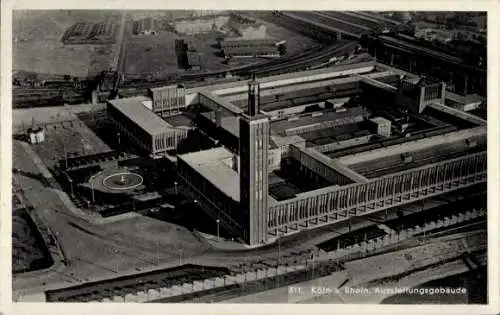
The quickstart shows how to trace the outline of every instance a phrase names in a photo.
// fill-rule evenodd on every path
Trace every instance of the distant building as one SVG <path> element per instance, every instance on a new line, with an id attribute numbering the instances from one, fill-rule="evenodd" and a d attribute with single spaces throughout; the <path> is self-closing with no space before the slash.
<path id="1" fill-rule="evenodd" d="M 45 141 L 45 129 L 36 125 L 35 122 L 34 117 L 32 121 L 32 125 L 27 131 L 28 141 L 32 144 L 41 143 Z"/>
<path id="2" fill-rule="evenodd" d="M 279 54 L 278 46 L 276 46 L 277 40 L 273 39 L 258 39 L 250 40 L 239 37 L 237 38 L 227 38 L 219 43 L 226 57 L 277 57 L 281 54 Z"/>
<path id="3" fill-rule="evenodd" d="M 200 70 L 204 68 L 204 55 L 203 53 L 187 51 L 187 55 L 189 67 L 192 70 Z"/>
<path id="4" fill-rule="evenodd" d="M 415 31 L 415 37 L 424 39 L 428 41 L 436 41 L 445 44 L 450 42 L 454 39 L 456 35 L 455 36 L 454 32 L 443 30 L 427 28 L 423 29 L 419 29 Z"/>
<path id="5" fill-rule="evenodd" d="M 222 27 L 228 23 L 229 17 L 227 16 L 204 16 L 194 19 L 190 19 L 176 20 L 173 26 L 176 32 L 183 34 L 190 35 L 198 34 L 209 33 L 216 30 L 220 30 Z"/>
<path id="6" fill-rule="evenodd" d="M 137 22 L 136 27 L 136 34 L 141 35 L 157 35 L 158 31 L 156 27 L 156 22 L 153 18 L 149 17 L 148 17 Z"/>
<path id="7" fill-rule="evenodd" d="M 199 17 L 214 16 L 221 15 L 225 12 L 224 11 L 218 10 L 195 10 L 193 11 L 192 12 L 192 17 Z"/>

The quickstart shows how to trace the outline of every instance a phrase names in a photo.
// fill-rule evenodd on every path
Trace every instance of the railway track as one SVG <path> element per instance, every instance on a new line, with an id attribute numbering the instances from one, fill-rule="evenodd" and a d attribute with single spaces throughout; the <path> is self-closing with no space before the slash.
<path id="1" fill-rule="evenodd" d="M 285 16 L 302 22 L 306 22 L 321 28 L 332 33 L 339 32 L 345 35 L 359 39 L 363 34 L 371 32 L 365 27 L 363 26 L 357 26 L 352 24 L 345 21 L 341 21 L 337 19 L 319 12 L 314 12 L 296 11 L 290 12 L 286 11 L 281 13 Z"/>
<path id="2" fill-rule="evenodd" d="M 327 61 L 332 57 L 339 55 L 354 49 L 357 44 L 355 41 L 344 41 L 316 50 L 305 53 L 292 56 L 284 57 L 261 64 L 242 67 L 229 70 L 184 75 L 174 76 L 170 78 L 153 82 L 135 83 L 129 83 L 122 86 L 125 88 L 144 88 L 176 83 L 190 84 L 194 84 L 202 82 L 209 78 L 223 78 L 229 72 L 238 77 L 248 77 L 253 73 L 260 75 L 274 75 L 306 69 L 308 66 L 312 66 L 318 63 Z"/>
<path id="3" fill-rule="evenodd" d="M 379 28 L 381 26 L 385 23 L 361 16 L 354 13 L 347 12 L 331 11 L 324 11 L 323 14 L 336 18 L 352 23 L 356 24 L 373 29 Z"/>
<path id="4" fill-rule="evenodd" d="M 305 269 L 276 276 L 273 276 L 262 279 L 249 281 L 244 283 L 233 284 L 221 287 L 198 292 L 189 293 L 172 297 L 151 301 L 151 303 L 189 303 L 193 302 L 198 303 L 213 303 L 251 294 L 255 294 L 261 292 L 302 282 L 326 276 L 332 273 L 344 269 L 339 265 L 331 261 L 318 263 L 314 268 L 309 267 Z"/>
<path id="5" fill-rule="evenodd" d="M 258 75 L 272 75 L 281 74 L 287 72 L 292 72 L 305 69 L 318 63 L 323 63 L 327 61 L 331 58 L 336 55 L 345 53 L 349 51 L 350 49 L 354 50 L 357 44 L 356 42 L 349 42 L 337 47 L 331 47 L 325 51 L 321 52 L 312 56 L 304 56 L 284 65 L 279 65 L 267 67 L 263 69 L 257 70 L 254 72 Z"/>
<path id="6" fill-rule="evenodd" d="M 265 63 L 237 68 L 227 71 L 219 71 L 195 74 L 176 75 L 163 80 L 159 80 L 152 82 L 124 83 L 121 87 L 121 93 L 144 94 L 148 88 L 162 86 L 169 84 L 180 84 L 198 86 L 212 83 L 209 79 L 225 78 L 228 71 L 239 77 L 248 77 L 253 73 L 262 76 L 268 76 L 303 70 L 309 67 L 326 62 L 333 57 L 353 51 L 358 43 L 354 41 L 342 41 L 318 50 L 309 51 L 304 53 L 273 60 Z M 14 108 L 39 107 L 48 106 L 60 106 L 66 103 L 72 104 L 84 101 L 84 90 L 76 90 L 62 87 L 60 88 L 19 88 L 13 89 L 13 104 Z"/>
<path id="7" fill-rule="evenodd" d="M 331 57 L 346 53 L 354 49 L 357 43 L 353 41 L 334 43 L 333 45 L 317 50 L 311 51 L 274 60 L 261 64 L 237 68 L 230 70 L 235 76 L 246 77 L 255 72 L 259 75 L 264 76 L 280 74 L 299 70 L 303 70 L 318 63 L 322 63 L 328 61 Z M 13 102 L 14 108 L 21 108 L 47 106 L 59 106 L 67 103 L 84 102 L 83 98 L 84 90 L 76 90 L 68 88 L 17 88 L 13 90 Z M 196 86 L 213 83 L 209 80 L 226 77 L 227 70 L 213 72 L 175 76 L 153 82 L 127 83 L 121 87 L 121 93 L 144 94 L 148 88 L 167 85 L 167 84 L 182 83 L 188 86 Z"/>

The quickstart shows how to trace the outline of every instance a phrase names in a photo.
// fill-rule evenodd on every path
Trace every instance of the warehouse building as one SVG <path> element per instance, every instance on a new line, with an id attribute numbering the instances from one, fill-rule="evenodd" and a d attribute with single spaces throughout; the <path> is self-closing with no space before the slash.
<path id="1" fill-rule="evenodd" d="M 273 39 L 260 39 L 250 40 L 239 37 L 237 38 L 227 38 L 220 42 L 220 46 L 226 57 L 279 57 L 279 52 L 278 48 L 276 44 L 277 40 Z"/>
<path id="2" fill-rule="evenodd" d="M 222 147 L 178 156 L 178 171 L 195 200 L 229 232 L 253 245 L 270 242 L 280 237 L 417 201 L 463 188 L 487 182 L 486 121 L 470 114 L 443 105 L 444 85 L 412 76 L 403 78 L 398 70 L 371 62 L 264 78 L 258 81 L 248 80 L 194 88 L 185 90 L 184 105 L 198 105 L 203 110 L 197 117 L 197 125 L 204 133 L 217 140 Z M 148 118 L 131 118 L 138 125 L 145 124 L 155 113 L 143 106 Z M 302 110 L 293 109 L 294 104 L 276 103 L 289 98 L 303 100 L 297 104 Z M 139 98 L 132 103 L 147 103 L 153 109 L 153 99 Z M 117 113 L 115 120 L 129 122 Z M 270 116 L 267 111 L 275 113 L 282 110 L 283 114 Z M 158 129 L 173 130 L 172 124 Z M 110 104 L 107 111 L 121 106 Z M 334 99 L 341 91 L 343 99 Z"/>
<path id="3" fill-rule="evenodd" d="M 158 31 L 156 26 L 156 22 L 153 18 L 149 17 L 142 19 L 134 23 L 134 33 L 138 35 L 157 35 Z"/>
<path id="4" fill-rule="evenodd" d="M 128 138 L 140 148 L 154 156 L 165 155 L 167 151 L 176 149 L 179 142 L 186 138 L 188 129 L 180 127 L 174 127 L 165 121 L 148 108 L 152 101 L 146 97 L 132 97 L 134 98 L 118 99 L 107 101 L 107 109 L 108 117 L 115 125 L 119 133 L 118 140 L 121 134 Z"/>
<path id="5" fill-rule="evenodd" d="M 197 52 L 187 51 L 187 56 L 189 67 L 192 70 L 201 70 L 205 68 L 205 57 L 203 53 Z"/>
<path id="6" fill-rule="evenodd" d="M 227 146 L 222 153 L 216 149 L 199 152 L 191 156 L 191 165 L 203 165 L 207 156 L 220 154 L 217 162 L 227 168 L 212 175 L 191 166 L 188 172 L 197 173 L 184 177 L 194 189 L 204 183 L 204 192 L 200 190 L 192 192 L 229 231 L 236 231 L 248 243 L 254 245 L 269 242 L 278 237 L 345 220 L 352 216 L 367 214 L 461 188 L 486 182 L 486 122 L 471 115 L 442 106 L 444 84 L 406 78 L 393 85 L 379 81 L 370 73 L 361 75 L 353 74 L 359 86 L 357 93 L 366 94 L 361 99 L 364 104 L 354 106 L 334 100 L 330 109 L 321 108 L 311 113 L 299 113 L 293 117 L 272 121 L 262 113 L 263 105 L 259 103 L 263 90 L 261 84 L 248 81 L 248 110 L 234 112 L 237 116 L 203 113 L 205 119 L 212 121 L 219 128 L 226 129 L 238 147 Z M 222 99 L 234 98 L 236 87 L 227 86 L 214 92 L 220 95 L 206 105 L 211 109 L 218 100 L 223 111 L 230 111 L 234 106 L 223 105 Z M 217 191 L 225 193 L 227 197 L 210 200 L 212 191 L 211 185 L 215 185 Z M 228 166 L 222 160 L 238 160 L 232 157 L 237 152 L 240 158 L 238 166 Z M 234 208 L 234 200 L 240 203 L 240 212 L 226 211 Z M 374 100 L 373 93 L 382 89 L 381 99 Z M 294 180 L 295 172 L 303 177 Z"/>
<path id="7" fill-rule="evenodd" d="M 265 47 L 229 47 L 223 49 L 225 57 L 230 58 L 276 58 L 280 56 L 280 54 L 277 47 L 269 47 L 263 46 Z"/>
<path id="8" fill-rule="evenodd" d="M 238 47 L 257 47 L 272 46 L 276 46 L 276 43 L 280 41 L 272 38 L 258 39 L 248 39 L 240 37 L 228 37 L 220 41 L 221 48 Z"/>
<path id="9" fill-rule="evenodd" d="M 464 55 L 455 51 L 435 46 L 429 43 L 422 42 L 415 38 L 402 34 L 397 33 L 395 34 L 369 35 L 361 39 L 363 47 L 367 49 L 370 54 L 376 57 L 379 61 L 405 70 L 411 72 L 434 77 L 446 83 L 447 90 L 460 95 L 477 94 L 484 96 L 486 95 L 487 74 L 485 61 L 486 59 L 486 49 L 482 49 L 482 51 L 473 55 Z"/>

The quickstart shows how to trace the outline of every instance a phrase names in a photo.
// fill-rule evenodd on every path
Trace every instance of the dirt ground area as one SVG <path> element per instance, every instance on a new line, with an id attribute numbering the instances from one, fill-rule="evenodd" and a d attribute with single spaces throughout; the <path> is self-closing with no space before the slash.
<path id="1" fill-rule="evenodd" d="M 13 70 L 20 70 L 59 75 L 87 76 L 88 69 L 94 55 L 95 45 L 65 45 L 60 41 L 67 28 L 77 22 L 99 22 L 111 15 L 119 14 L 119 12 L 103 10 L 99 11 L 83 10 L 18 10 L 13 12 Z"/>
<path id="2" fill-rule="evenodd" d="M 50 168 L 54 167 L 59 161 L 65 158 L 65 147 L 69 158 L 73 157 L 107 152 L 112 150 L 103 141 L 80 120 L 77 119 L 70 122 L 56 123 L 45 126 L 46 130 L 45 139 L 43 143 L 33 145 L 34 150 L 47 166 Z"/>
<path id="3" fill-rule="evenodd" d="M 223 58 L 219 57 L 214 54 L 219 50 L 211 45 L 215 45 L 217 34 L 202 34 L 195 36 L 179 35 L 166 31 L 160 31 L 159 35 L 151 36 L 136 36 L 128 35 L 126 47 L 125 68 L 125 74 L 131 76 L 143 74 L 146 75 L 151 74 L 155 77 L 160 77 L 175 73 L 185 72 L 178 67 L 175 49 L 175 39 L 184 39 L 186 43 L 195 48 L 196 51 L 204 53 L 205 70 L 216 70 L 229 68 L 229 66 L 222 64 Z"/>
<path id="4" fill-rule="evenodd" d="M 34 117 L 36 124 L 49 124 L 57 122 L 77 119 L 76 113 L 87 112 L 91 113 L 92 111 L 96 113 L 105 109 L 105 105 L 99 105 L 83 104 L 81 105 L 73 105 L 64 107 L 60 106 L 56 107 L 47 107 L 20 109 L 16 109 L 12 111 L 12 119 L 13 133 L 22 132 L 23 125 L 26 128 L 31 126 L 32 121 Z"/>

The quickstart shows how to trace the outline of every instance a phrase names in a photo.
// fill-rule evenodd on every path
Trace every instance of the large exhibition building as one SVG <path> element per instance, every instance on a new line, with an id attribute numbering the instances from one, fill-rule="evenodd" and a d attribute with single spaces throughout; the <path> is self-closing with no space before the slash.
<path id="1" fill-rule="evenodd" d="M 141 147 L 154 155 L 166 154 L 165 148 L 173 148 L 189 128 L 172 126 L 167 121 L 187 107 L 199 106 L 194 125 L 219 144 L 216 148 L 176 156 L 178 174 L 202 207 L 228 231 L 251 245 L 267 243 L 279 237 L 420 200 L 462 188 L 486 182 L 486 120 L 457 108 L 446 106 L 446 99 L 453 96 L 441 82 L 437 82 L 373 62 L 333 66 L 329 68 L 194 88 L 170 87 L 167 94 L 154 89 L 149 97 L 108 101 L 108 112 L 111 119 Z M 158 111 L 173 115 L 162 119 L 157 115 Z M 155 141 L 162 142 L 160 150 Z"/>

